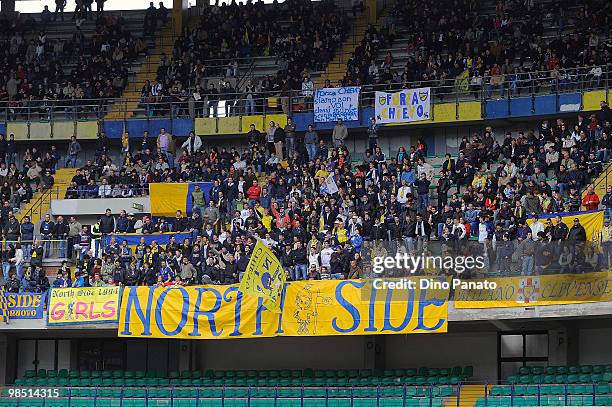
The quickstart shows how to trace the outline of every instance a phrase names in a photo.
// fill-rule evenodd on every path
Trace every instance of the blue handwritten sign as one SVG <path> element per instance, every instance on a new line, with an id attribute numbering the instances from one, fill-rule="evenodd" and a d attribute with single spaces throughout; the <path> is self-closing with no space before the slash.
<path id="1" fill-rule="evenodd" d="M 341 119 L 344 121 L 358 121 L 358 109 L 359 99 L 360 87 L 342 87 L 340 88 L 324 88 L 316 89 L 314 101 L 314 122 L 332 122 Z"/>

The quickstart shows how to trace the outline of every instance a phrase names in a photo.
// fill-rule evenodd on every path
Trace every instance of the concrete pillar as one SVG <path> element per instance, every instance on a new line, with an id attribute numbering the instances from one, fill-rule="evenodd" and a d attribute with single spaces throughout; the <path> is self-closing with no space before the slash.
<path id="1" fill-rule="evenodd" d="M 364 364 L 363 368 L 368 369 L 373 369 L 375 368 L 384 369 L 385 365 L 385 339 L 384 335 L 377 335 L 375 336 L 364 336 Z"/>
<path id="2" fill-rule="evenodd" d="M 578 365 L 580 358 L 579 351 L 580 347 L 579 340 L 579 330 L 574 324 L 570 324 L 567 329 L 567 365 Z"/>
<path id="3" fill-rule="evenodd" d="M 368 15 L 368 21 L 370 24 L 374 24 L 377 20 L 378 16 L 378 4 L 377 0 L 367 0 L 366 5 L 366 7 Z"/>
<path id="4" fill-rule="evenodd" d="M 17 342 L 14 336 L 10 334 L 0 334 L 0 384 L 13 383 L 15 379 L 15 375 L 17 368 Z"/>
<path id="5" fill-rule="evenodd" d="M 189 370 L 197 370 L 193 366 L 191 358 L 192 350 L 191 352 L 193 341 L 185 340 L 180 340 L 179 343 L 178 371 Z"/>
<path id="6" fill-rule="evenodd" d="M 172 14 L 174 35 L 179 36 L 182 32 L 183 24 L 186 22 L 187 18 L 188 4 L 188 0 L 173 0 L 173 5 Z"/>

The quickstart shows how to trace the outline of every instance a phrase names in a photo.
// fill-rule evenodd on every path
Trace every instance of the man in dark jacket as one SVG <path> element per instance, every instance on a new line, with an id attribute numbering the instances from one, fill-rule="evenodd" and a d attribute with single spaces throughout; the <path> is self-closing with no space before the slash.
<path id="1" fill-rule="evenodd" d="M 602 204 L 605 208 L 605 214 L 607 218 L 608 218 L 612 217 L 612 186 L 608 186 L 606 190 L 606 194 L 603 197 L 601 201 Z"/>
<path id="2" fill-rule="evenodd" d="M 437 183 L 438 205 L 438 209 L 441 211 L 446 205 L 448 201 L 448 192 L 451 188 L 451 184 L 450 180 L 445 171 L 442 171 L 440 178 Z"/>
<path id="3" fill-rule="evenodd" d="M 21 232 L 19 221 L 15 217 L 12 211 L 8 214 L 8 219 L 4 226 L 3 234 L 7 244 L 10 242 L 18 242 Z"/>
<path id="4" fill-rule="evenodd" d="M 44 254 L 44 248 L 41 246 L 40 241 L 36 240 L 33 245 L 30 251 L 30 265 L 34 267 L 35 266 L 42 266 L 42 262 Z"/>
<path id="5" fill-rule="evenodd" d="M 102 235 L 110 234 L 114 232 L 115 230 L 115 220 L 109 208 L 107 208 L 105 212 L 105 215 L 101 217 L 100 224 L 100 233 L 102 233 Z"/>
<path id="6" fill-rule="evenodd" d="M 585 228 L 580 224 L 580 220 L 578 218 L 574 218 L 572 228 L 570 228 L 567 241 L 577 243 L 584 242 L 587 240 Z"/>
<path id="7" fill-rule="evenodd" d="M 258 130 L 256 129 L 254 124 L 250 124 L 250 129 L 248 133 L 247 134 L 247 139 L 250 145 L 253 146 L 257 146 L 261 141 L 262 137 L 262 133 Z"/>
<path id="8" fill-rule="evenodd" d="M 49 214 L 46 214 L 44 220 L 41 222 L 39 230 L 42 239 L 44 243 L 44 253 L 47 257 L 51 255 L 51 241 L 55 225 L 51 218 Z"/>
<path id="9" fill-rule="evenodd" d="M 58 216 L 57 221 L 55 224 L 53 231 L 53 236 L 54 240 L 57 240 L 58 254 L 59 258 L 66 258 L 66 242 L 68 238 L 69 230 L 69 226 L 62 216 Z"/>
<path id="10" fill-rule="evenodd" d="M 126 210 L 122 210 L 119 216 L 116 221 L 116 228 L 115 228 L 117 233 L 128 233 L 131 225 L 131 221 L 130 220 L 127 216 Z"/>
<path id="11" fill-rule="evenodd" d="M 427 207 L 429 203 L 429 190 L 430 182 L 424 173 L 419 177 L 419 179 L 414 182 L 414 186 L 415 186 L 418 198 L 418 205 L 420 211 L 424 211 Z"/>
<path id="12" fill-rule="evenodd" d="M 35 226 L 31 221 L 29 216 L 25 215 L 23 218 L 22 222 L 20 226 L 21 238 L 21 245 L 23 250 L 24 258 L 25 260 L 29 260 L 30 255 L 30 251 L 33 243 L 34 237 L 34 230 Z"/>

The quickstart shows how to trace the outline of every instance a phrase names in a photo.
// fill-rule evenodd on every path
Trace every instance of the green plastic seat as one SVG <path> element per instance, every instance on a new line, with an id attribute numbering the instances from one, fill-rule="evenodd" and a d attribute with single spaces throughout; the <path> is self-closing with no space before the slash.
<path id="1" fill-rule="evenodd" d="M 470 378 L 473 376 L 474 372 L 473 366 L 466 366 L 463 371 L 463 372 L 462 376 L 465 378 Z"/>
<path id="2" fill-rule="evenodd" d="M 409 368 L 405 370 L 406 374 L 406 376 L 410 377 L 418 375 L 417 374 L 417 369 L 413 368 Z"/>

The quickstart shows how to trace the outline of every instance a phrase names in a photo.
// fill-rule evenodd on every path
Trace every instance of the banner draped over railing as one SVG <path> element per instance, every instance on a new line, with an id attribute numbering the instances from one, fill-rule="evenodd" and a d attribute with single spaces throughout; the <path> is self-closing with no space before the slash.
<path id="1" fill-rule="evenodd" d="M 200 286 L 175 288 L 137 287 L 125 287 L 123 291 L 121 311 L 118 333 L 119 337 L 140 337 L 190 339 L 216 339 L 288 336 L 368 335 L 385 334 L 440 333 L 447 332 L 448 290 L 409 290 L 373 289 L 372 281 L 358 280 L 302 282 L 286 283 L 281 302 L 281 313 L 274 313 L 263 307 L 263 299 L 241 294 L 237 285 L 225 286 Z"/>
<path id="2" fill-rule="evenodd" d="M 53 325 L 87 324 L 96 323 L 108 323 L 117 322 L 121 287 L 119 286 L 104 286 L 100 287 L 66 288 L 51 288 L 49 300 L 47 325 Z"/>
<path id="3" fill-rule="evenodd" d="M 426 120 L 430 120 L 430 115 L 431 93 L 430 88 L 420 88 L 414 89 L 403 90 L 396 92 L 383 92 L 377 91 L 375 95 L 375 119 L 377 123 L 403 123 Z"/>
<path id="4" fill-rule="evenodd" d="M 359 101 L 360 87 L 341 87 L 337 88 L 324 88 L 316 89 L 314 100 L 314 121 L 317 123 L 334 121 L 341 119 L 346 122 L 359 120 Z"/>
<path id="5" fill-rule="evenodd" d="M 192 237 L 191 233 L 176 233 L 172 232 L 170 233 L 140 234 L 113 234 L 105 236 L 105 244 L 109 245 L 112 238 L 114 238 L 117 245 L 121 245 L 123 241 L 127 241 L 128 246 L 136 246 L 140 243 L 140 239 L 144 237 L 145 244 L 150 245 L 154 240 L 160 245 L 165 245 L 169 243 L 171 237 L 175 237 L 176 243 L 183 243 L 184 240 Z"/>
<path id="6" fill-rule="evenodd" d="M 149 184 L 149 189 L 151 212 L 153 216 L 175 216 L 177 210 L 181 210 L 185 214 L 190 215 L 193 210 L 192 192 L 194 192 L 196 185 L 200 186 L 203 192 L 205 202 L 208 202 L 210 198 L 210 191 L 213 186 L 213 182 L 194 182 L 192 183 L 153 183 Z"/>
<path id="7" fill-rule="evenodd" d="M 497 308 L 554 305 L 583 303 L 603 301 L 612 301 L 612 272 L 596 272 L 584 274 L 570 274 L 514 277 L 491 278 L 487 281 L 496 283 L 496 287 L 488 289 L 466 289 L 458 288 L 454 294 L 454 308 Z M 474 282 L 485 280 L 470 280 Z"/>
<path id="8" fill-rule="evenodd" d="M 43 313 L 45 305 L 46 296 L 46 292 L 42 293 L 27 293 L 6 293 L 9 319 L 39 319 L 43 318 Z"/>

